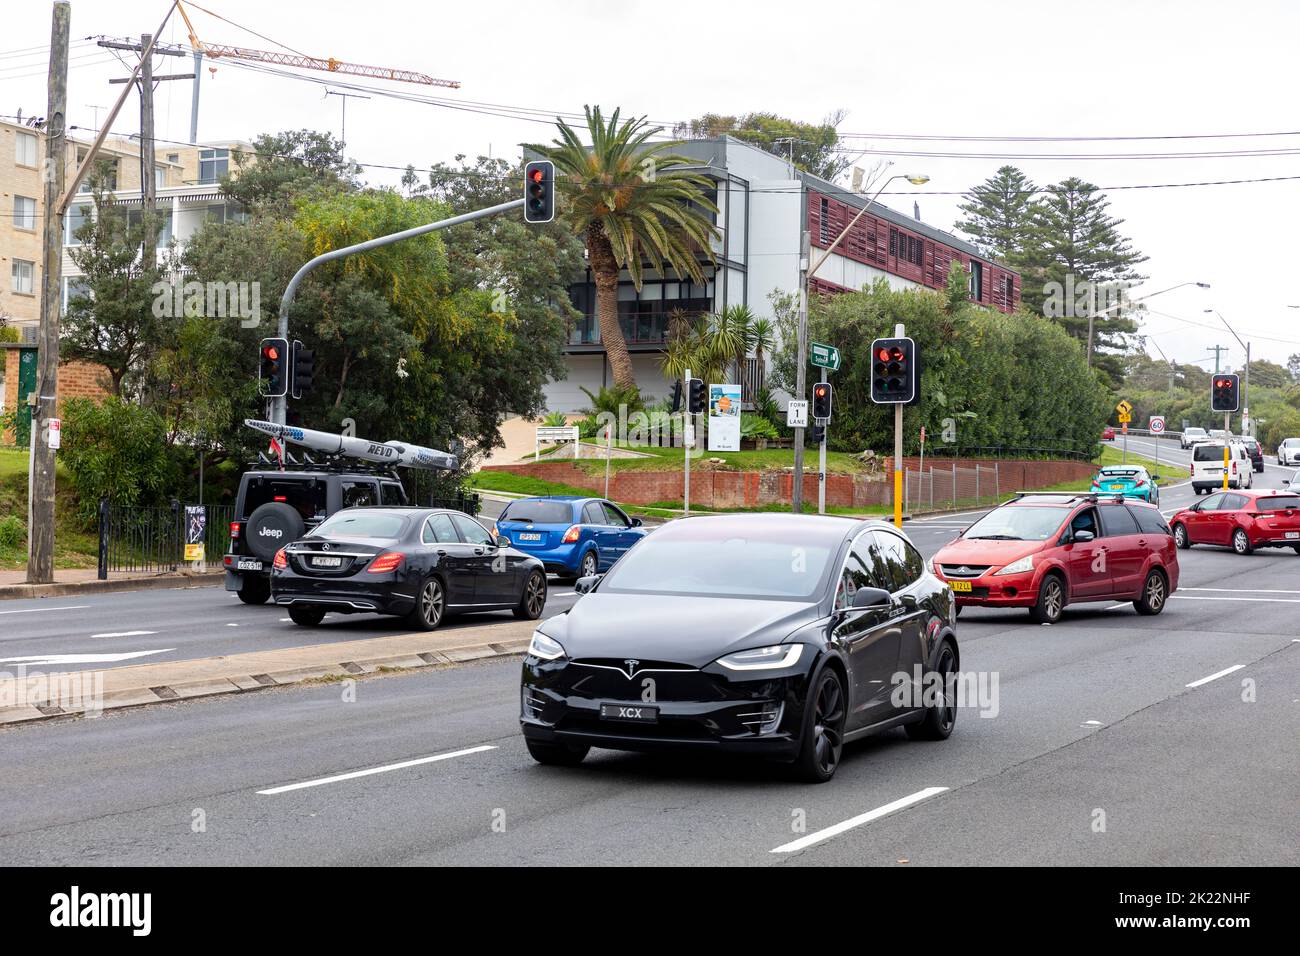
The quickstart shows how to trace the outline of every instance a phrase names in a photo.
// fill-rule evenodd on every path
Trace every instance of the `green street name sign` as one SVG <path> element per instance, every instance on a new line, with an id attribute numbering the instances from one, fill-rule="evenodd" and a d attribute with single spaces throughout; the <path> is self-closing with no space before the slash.
<path id="1" fill-rule="evenodd" d="M 813 342 L 810 346 L 810 360 L 812 365 L 818 367 L 836 371 L 840 368 L 841 358 L 838 348 L 825 344 Z"/>

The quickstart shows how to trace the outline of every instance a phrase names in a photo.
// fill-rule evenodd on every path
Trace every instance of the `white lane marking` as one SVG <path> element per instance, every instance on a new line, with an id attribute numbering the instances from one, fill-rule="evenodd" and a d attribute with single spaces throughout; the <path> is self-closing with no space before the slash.
<path id="1" fill-rule="evenodd" d="M 496 749 L 494 745 L 482 745 L 457 751 L 375 767 L 257 791 L 261 795 L 272 795 L 339 782 L 454 758 Z"/>
<path id="2" fill-rule="evenodd" d="M 0 658 L 0 663 L 11 663 L 29 666 L 44 666 L 89 663 L 113 663 L 172 651 L 176 648 L 157 649 L 118 653 L 94 654 L 62 654 L 40 655 L 20 657 Z"/>
<path id="3" fill-rule="evenodd" d="M 1173 594 L 1170 599 L 1189 600 L 1238 602 L 1281 603 L 1300 603 L 1300 598 L 1265 598 L 1213 596 L 1200 596 Z"/>
<path id="4" fill-rule="evenodd" d="M 1093 720 L 1088 720 L 1084 722 L 1084 726 L 1101 726 L 1103 725 L 1101 721 Z"/>
<path id="5" fill-rule="evenodd" d="M 60 611 L 76 609 L 83 609 L 91 607 L 90 605 L 78 605 L 74 606 L 46 607 L 12 610 L 0 611 L 0 614 L 10 614 L 29 613 L 49 611 Z"/>
<path id="6" fill-rule="evenodd" d="M 1211 588 L 1197 587 L 1181 588 L 1180 586 L 1179 591 L 1214 592 L 1241 593 L 1266 593 L 1289 594 L 1300 594 L 1300 590 L 1276 589 L 1248 588 L 1236 588 L 1232 589 L 1224 588 Z"/>
<path id="7" fill-rule="evenodd" d="M 236 627 L 241 626 L 237 623 L 228 623 L 224 626 L 231 627 Z"/>
<path id="8" fill-rule="evenodd" d="M 1237 664 L 1225 669 L 1185 685 L 1186 688 L 1195 688 L 1244 668 L 1244 664 Z"/>
<path id="9" fill-rule="evenodd" d="M 279 619 L 280 622 L 291 622 L 293 618 L 285 617 L 284 617 Z"/>
<path id="10" fill-rule="evenodd" d="M 144 636 L 156 634 L 156 631 L 144 630 L 133 630 L 131 631 L 98 633 L 90 635 L 91 638 L 116 638 L 127 637 Z"/>
<path id="11" fill-rule="evenodd" d="M 815 832 L 773 849 L 771 853 L 785 853 L 794 852 L 827 840 L 856 827 L 868 823 L 946 791 L 948 787 L 928 787 L 922 790 L 829 827 Z"/>

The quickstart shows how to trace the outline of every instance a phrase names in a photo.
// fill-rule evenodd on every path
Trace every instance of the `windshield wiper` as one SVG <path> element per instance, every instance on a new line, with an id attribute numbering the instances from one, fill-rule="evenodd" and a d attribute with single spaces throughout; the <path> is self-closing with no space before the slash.
<path id="1" fill-rule="evenodd" d="M 1024 540 L 1020 536 L 1001 534 L 996 534 L 992 535 L 988 535 L 968 536 L 968 539 L 993 540 Z"/>

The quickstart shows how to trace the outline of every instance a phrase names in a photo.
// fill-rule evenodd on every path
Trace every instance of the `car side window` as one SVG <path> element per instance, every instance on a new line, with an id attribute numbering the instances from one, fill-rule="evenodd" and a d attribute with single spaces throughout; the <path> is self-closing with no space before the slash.
<path id="1" fill-rule="evenodd" d="M 438 513 L 430 516 L 425 525 L 422 535 L 422 540 L 426 543 L 459 543 L 460 539 L 449 516 L 444 513 Z"/>
<path id="2" fill-rule="evenodd" d="M 589 502 L 584 506 L 582 514 L 582 523 L 594 525 L 604 525 L 606 522 L 605 514 L 600 506 L 599 502 Z"/>
<path id="3" fill-rule="evenodd" d="M 1155 508 L 1140 507 L 1134 506 L 1129 509 L 1137 523 L 1140 532 L 1148 534 L 1157 534 L 1170 535 L 1171 531 L 1160 512 Z"/>
<path id="4" fill-rule="evenodd" d="M 1138 533 L 1138 528 L 1135 520 L 1129 510 L 1123 504 L 1114 504 L 1101 507 L 1099 511 L 1104 532 L 1108 536 L 1117 536 L 1134 534 Z"/>
<path id="5" fill-rule="evenodd" d="M 1219 507 L 1219 510 L 1238 510 L 1244 507 L 1246 503 L 1245 496 L 1234 494 L 1223 495 L 1223 501 Z"/>
<path id="6" fill-rule="evenodd" d="M 381 482 L 380 486 L 381 500 L 383 505 L 403 505 L 403 495 L 402 486 L 394 482 Z"/>
<path id="7" fill-rule="evenodd" d="M 341 485 L 341 495 L 342 507 L 371 506 L 378 504 L 376 489 L 373 482 L 365 481 L 344 481 Z"/>
<path id="8" fill-rule="evenodd" d="M 835 609 L 842 609 L 851 605 L 855 594 L 862 587 L 882 587 L 868 570 L 868 566 L 857 550 L 860 545 L 855 544 L 854 549 L 850 551 L 837 591 L 835 601 Z"/>
<path id="9" fill-rule="evenodd" d="M 1090 507 L 1079 512 L 1071 521 L 1071 532 L 1076 533 L 1081 531 L 1089 532 L 1095 537 L 1099 537 L 1100 533 L 1097 520 L 1096 509 Z"/>
<path id="10" fill-rule="evenodd" d="M 476 545 L 490 545 L 494 543 L 489 533 L 475 520 L 465 515 L 459 514 L 451 514 L 451 519 L 460 533 L 462 539 L 468 543 Z"/>
<path id="11" fill-rule="evenodd" d="M 621 527 L 625 528 L 630 527 L 630 521 L 624 514 L 611 504 L 607 502 L 601 503 L 606 519 L 606 523 L 617 527 Z"/>
<path id="12" fill-rule="evenodd" d="M 888 575 L 888 579 L 891 583 L 885 586 L 888 591 L 895 592 L 904 589 L 914 582 L 915 578 L 909 575 L 907 556 L 903 540 L 895 534 L 875 530 L 874 535 L 877 550 L 883 563 L 884 572 Z"/>

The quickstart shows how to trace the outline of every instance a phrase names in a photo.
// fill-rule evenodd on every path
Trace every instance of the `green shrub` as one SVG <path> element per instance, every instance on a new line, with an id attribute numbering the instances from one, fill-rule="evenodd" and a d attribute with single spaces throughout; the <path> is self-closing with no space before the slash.
<path id="1" fill-rule="evenodd" d="M 754 438 L 775 439 L 779 437 L 778 429 L 767 419 L 759 415 L 744 413 L 741 418 L 740 434 L 744 438 Z"/>
<path id="2" fill-rule="evenodd" d="M 8 515 L 0 519 L 0 552 L 8 552 L 17 551 L 23 548 L 26 538 L 26 530 L 24 522 L 15 515 Z"/>
<path id="3" fill-rule="evenodd" d="M 101 497 L 118 506 L 158 507 L 177 482 L 176 467 L 168 451 L 166 424 L 155 411 L 115 398 L 99 403 L 86 399 L 70 399 L 63 407 L 64 432 L 60 456 L 70 478 L 77 500 L 77 515 L 86 524 L 94 520 Z"/>

